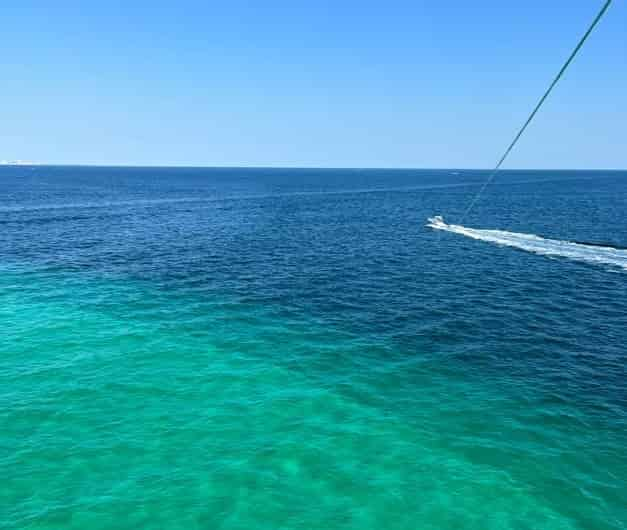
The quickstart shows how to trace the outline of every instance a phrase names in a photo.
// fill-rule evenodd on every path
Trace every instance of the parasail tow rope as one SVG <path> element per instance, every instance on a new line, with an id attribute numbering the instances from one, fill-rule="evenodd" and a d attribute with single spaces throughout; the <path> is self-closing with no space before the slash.
<path id="1" fill-rule="evenodd" d="M 533 119 L 554 87 L 562 76 L 590 34 L 607 10 L 612 0 L 606 0 L 604 4 L 586 31 L 543 95 L 540 99 L 531 113 L 507 148 L 504 153 L 483 184 L 459 220 L 460 226 L 466 217 L 474 206 L 483 193 L 487 186 L 491 183 L 505 160 L 527 127 Z"/>

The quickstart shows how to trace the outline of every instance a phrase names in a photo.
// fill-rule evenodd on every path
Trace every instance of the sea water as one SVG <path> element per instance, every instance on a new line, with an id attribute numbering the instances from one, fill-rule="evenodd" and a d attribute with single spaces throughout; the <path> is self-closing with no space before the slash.
<path id="1" fill-rule="evenodd" d="M 0 167 L 0 529 L 278 529 L 618 529 L 627 527 L 627 272 L 618 264 L 547 253 L 426 228 L 427 217 L 440 213 L 451 223 L 460 217 L 487 173 L 480 171 L 37 167 Z M 463 223 L 469 230 L 494 230 L 560 242 L 587 241 L 627 245 L 627 172 L 515 171 L 501 173 Z"/>

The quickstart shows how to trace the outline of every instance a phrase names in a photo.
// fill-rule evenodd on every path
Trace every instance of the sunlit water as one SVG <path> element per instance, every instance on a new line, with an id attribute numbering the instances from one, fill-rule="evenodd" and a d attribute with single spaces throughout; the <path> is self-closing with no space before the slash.
<path id="1" fill-rule="evenodd" d="M 452 223 L 460 216 L 486 173 L 474 171 L 296 170 L 6 167 L 0 171 L 0 527 L 10 529 L 213 529 L 217 528 L 380 529 L 618 529 L 627 527 L 627 272 L 620 265 L 533 251 L 424 227 L 429 216 L 442 213 Z M 627 172 L 504 172 L 463 223 L 473 230 L 496 230 L 554 241 L 588 241 L 627 245 Z"/>

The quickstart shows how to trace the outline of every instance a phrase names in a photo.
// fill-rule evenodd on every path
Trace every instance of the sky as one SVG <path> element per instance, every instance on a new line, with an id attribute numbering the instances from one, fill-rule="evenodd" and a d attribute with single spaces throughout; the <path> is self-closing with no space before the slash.
<path id="1" fill-rule="evenodd" d="M 602 4 L 602 0 L 446 1 L 240 1 L 37 2 L 4 0 L 1 14 L 0 53 L 0 159 L 59 164 L 226 166 L 486 168 L 494 165 Z M 505 164 L 505 168 L 627 168 L 627 0 L 615 0 Z"/>

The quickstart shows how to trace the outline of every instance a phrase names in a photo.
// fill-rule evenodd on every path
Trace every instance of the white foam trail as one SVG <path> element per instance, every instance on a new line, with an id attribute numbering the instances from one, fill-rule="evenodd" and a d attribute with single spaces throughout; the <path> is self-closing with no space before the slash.
<path id="1" fill-rule="evenodd" d="M 615 266 L 627 271 L 627 250 L 604 246 L 590 245 L 561 240 L 548 239 L 532 234 L 518 233 L 500 230 L 489 230 L 469 228 L 459 225 L 445 223 L 440 216 L 429 218 L 427 227 L 459 234 L 474 239 L 488 242 L 503 246 L 511 247 L 541 255 L 555 257 L 560 257 L 588 263 Z"/>

